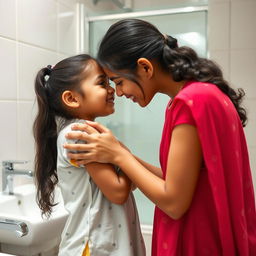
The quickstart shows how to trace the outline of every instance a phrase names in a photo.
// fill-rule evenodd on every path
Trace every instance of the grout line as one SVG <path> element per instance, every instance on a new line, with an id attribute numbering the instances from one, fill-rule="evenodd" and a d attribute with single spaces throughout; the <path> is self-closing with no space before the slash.
<path id="1" fill-rule="evenodd" d="M 3 39 L 9 41 L 16 42 L 17 40 L 13 38 L 2 35 L 0 35 L 0 39 Z M 15 33 L 15 38 L 17 35 L 16 34 L 16 30 Z M 15 24 L 15 26 L 16 26 L 16 25 Z"/>
<path id="2" fill-rule="evenodd" d="M 229 2 L 229 37 L 228 41 L 229 39 L 228 46 L 229 44 L 228 55 L 229 53 L 228 60 L 228 68 L 229 72 L 228 77 L 229 75 L 229 80 L 231 83 L 231 34 L 232 22 L 231 24 L 232 18 L 231 19 L 232 10 L 231 12 L 232 5 L 230 0 Z"/>
<path id="3" fill-rule="evenodd" d="M 17 102 L 17 99 L 0 99 L 0 103 L 12 103 Z M 20 99 L 19 102 L 22 103 L 30 103 L 34 101 L 34 99 Z"/>
<path id="4" fill-rule="evenodd" d="M 18 103 L 19 95 L 19 50 L 17 38 L 18 38 L 18 3 L 17 1 L 19 0 L 16 0 L 15 3 L 15 23 L 16 21 L 15 27 L 16 51 L 16 121 L 17 125 L 16 130 L 16 145 L 15 150 L 16 148 L 15 157 L 16 159 L 18 156 L 18 140 L 19 142 L 18 136 L 19 124 L 18 111 L 18 107 L 19 101 Z"/>

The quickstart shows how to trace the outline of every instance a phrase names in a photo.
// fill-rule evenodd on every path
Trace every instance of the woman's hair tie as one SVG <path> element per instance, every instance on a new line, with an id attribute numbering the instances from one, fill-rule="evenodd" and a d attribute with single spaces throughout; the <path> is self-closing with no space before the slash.
<path id="1" fill-rule="evenodd" d="M 172 49 L 177 48 L 178 46 L 177 39 L 171 36 L 164 34 L 163 35 L 164 39 L 164 43 L 170 47 Z"/>
<path id="2" fill-rule="evenodd" d="M 163 34 L 164 43 L 167 44 L 167 42 L 168 36 L 165 34 Z"/>

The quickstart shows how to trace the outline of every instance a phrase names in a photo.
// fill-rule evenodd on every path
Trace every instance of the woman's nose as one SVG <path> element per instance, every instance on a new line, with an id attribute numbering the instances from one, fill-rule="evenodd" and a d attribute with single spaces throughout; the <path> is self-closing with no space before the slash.
<path id="1" fill-rule="evenodd" d="M 120 97 L 124 94 L 123 93 L 120 87 L 118 86 L 116 86 L 115 90 L 116 88 L 116 94 L 119 98 Z"/>

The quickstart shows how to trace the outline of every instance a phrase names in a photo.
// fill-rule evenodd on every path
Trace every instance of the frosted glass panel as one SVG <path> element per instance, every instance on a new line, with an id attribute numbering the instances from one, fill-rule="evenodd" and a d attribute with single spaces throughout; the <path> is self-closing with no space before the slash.
<path id="1" fill-rule="evenodd" d="M 153 100 L 148 107 L 142 108 L 125 98 L 121 99 L 117 97 L 115 106 L 116 110 L 114 114 L 108 117 L 98 118 L 98 121 L 108 126 L 113 132 L 124 144 L 128 146 L 133 153 L 148 162 L 159 167 L 159 147 L 164 119 L 165 108 L 169 99 L 167 96 L 158 94 Z M 142 19 L 149 21 L 158 27 L 161 32 L 177 38 L 180 46 L 185 45 L 189 46 L 196 50 L 200 56 L 205 57 L 207 52 L 206 33 L 207 26 L 206 22 L 207 14 L 205 11 L 191 13 L 163 15 L 159 16 L 143 17 Z M 111 24 L 118 20 L 105 20 L 90 22 L 90 53 L 95 57 L 100 40 Z M 152 224 L 153 220 L 154 205 L 137 189 L 135 195 L 140 217 L 141 223 L 146 224 Z"/>

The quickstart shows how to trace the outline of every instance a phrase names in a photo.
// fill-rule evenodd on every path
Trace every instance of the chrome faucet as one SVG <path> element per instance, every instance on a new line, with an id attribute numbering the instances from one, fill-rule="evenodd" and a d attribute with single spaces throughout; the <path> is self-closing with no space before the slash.
<path id="1" fill-rule="evenodd" d="M 26 223 L 20 221 L 5 219 L 0 219 L 0 229 L 12 231 L 16 234 L 17 237 L 22 237 L 28 234 L 28 227 Z"/>
<path id="2" fill-rule="evenodd" d="M 28 170 L 15 170 L 14 168 L 14 164 L 24 164 L 28 162 L 26 161 L 15 161 L 9 160 L 11 161 L 2 161 L 2 189 L 3 193 L 7 194 L 12 195 L 14 194 L 13 185 L 13 176 L 16 175 L 26 175 L 30 177 L 32 177 L 34 176 L 32 171 Z"/>

